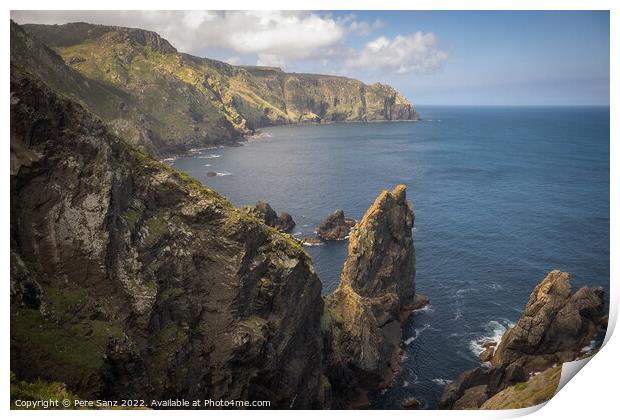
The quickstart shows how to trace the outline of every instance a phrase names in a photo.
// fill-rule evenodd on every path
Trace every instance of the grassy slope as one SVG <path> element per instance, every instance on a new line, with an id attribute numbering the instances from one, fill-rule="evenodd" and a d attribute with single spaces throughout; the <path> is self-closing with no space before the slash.
<path id="1" fill-rule="evenodd" d="M 414 119 L 417 115 L 408 111 L 404 113 L 386 111 L 386 105 L 396 110 L 412 109 L 408 101 L 389 86 L 379 84 L 369 85 L 344 77 L 285 73 L 276 68 L 234 66 L 221 62 L 179 53 L 166 41 L 155 33 L 143 30 L 76 23 L 64 25 L 24 25 L 25 30 L 53 48 L 67 64 L 86 78 L 100 82 L 102 86 L 123 92 L 125 96 L 123 103 L 104 97 L 85 103 L 91 110 L 110 124 L 116 132 L 155 152 L 165 152 L 212 143 L 226 143 L 239 138 L 258 127 L 309 121 L 374 120 L 403 118 Z"/>
<path id="2" fill-rule="evenodd" d="M 555 392 L 559 383 L 561 372 L 561 365 L 547 370 L 533 377 L 526 382 L 520 383 L 505 389 L 492 397 L 482 405 L 481 409 L 516 409 L 529 407 L 540 404 L 551 399 Z"/>

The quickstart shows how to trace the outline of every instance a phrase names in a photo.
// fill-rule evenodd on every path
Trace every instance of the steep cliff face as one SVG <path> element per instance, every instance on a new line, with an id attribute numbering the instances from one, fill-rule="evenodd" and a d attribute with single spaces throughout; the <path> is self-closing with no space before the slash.
<path id="1" fill-rule="evenodd" d="M 286 73 L 277 68 L 244 66 L 232 66 L 222 62 L 179 53 L 166 41 L 153 32 L 135 29 L 75 23 L 63 25 L 23 25 L 26 30 L 58 53 L 67 64 L 84 77 L 96 81 L 109 90 L 118 91 L 123 98 L 121 102 L 100 95 L 95 98 L 88 92 L 80 91 L 81 101 L 109 124 L 114 131 L 151 152 L 164 153 L 215 143 L 229 143 L 262 126 L 303 122 L 399 120 L 417 120 L 418 115 L 413 106 L 401 95 L 389 86 L 380 84 L 366 85 L 362 82 L 344 77 Z"/>
<path id="2" fill-rule="evenodd" d="M 18 65 L 11 66 L 11 370 L 22 380 L 40 379 L 65 383 L 69 389 L 84 398 L 194 398 L 270 400 L 274 407 L 314 407 L 322 405 L 325 383 L 321 376 L 321 286 L 308 255 L 292 238 L 243 213 L 213 191 L 151 159 L 108 132 L 105 126 L 73 101 L 59 96 Z"/>
<path id="3" fill-rule="evenodd" d="M 345 263 L 339 288 L 325 299 L 325 311 L 321 325 L 325 331 L 327 354 L 326 371 L 335 391 L 335 398 L 340 400 L 343 404 L 357 397 L 365 389 L 388 384 L 399 364 L 401 329 L 401 314 L 413 305 L 415 294 L 415 254 L 412 235 L 414 216 L 412 208 L 406 199 L 406 187 L 400 184 L 392 191 L 384 191 L 377 199 L 351 233 L 349 241 L 349 256 Z"/>
<path id="4" fill-rule="evenodd" d="M 495 408 L 522 406 L 527 402 L 538 401 L 547 395 L 552 396 L 556 386 L 548 381 L 556 381 L 556 376 L 549 370 L 554 365 L 574 360 L 583 354 L 583 349 L 603 326 L 603 292 L 601 288 L 583 287 L 573 294 L 571 290 L 570 275 L 554 269 L 535 288 L 517 324 L 504 334 L 492 358 L 492 366 L 476 368 L 463 373 L 452 383 L 446 386 L 439 404 L 439 408 Z M 543 371 L 547 372 L 535 381 L 528 379 L 530 374 Z M 500 392 L 508 388 L 507 392 Z"/>

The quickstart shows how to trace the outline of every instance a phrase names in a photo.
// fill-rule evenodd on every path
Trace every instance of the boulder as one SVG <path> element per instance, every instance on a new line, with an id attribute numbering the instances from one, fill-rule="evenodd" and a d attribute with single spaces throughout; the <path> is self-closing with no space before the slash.
<path id="1" fill-rule="evenodd" d="M 299 241 L 305 246 L 319 246 L 323 245 L 323 243 L 320 239 L 313 237 L 304 237 Z"/>
<path id="2" fill-rule="evenodd" d="M 407 409 L 418 408 L 421 406 L 421 402 L 417 399 L 413 397 L 409 398 L 408 398 L 401 403 L 401 408 L 403 409 Z"/>
<path id="3" fill-rule="evenodd" d="M 479 358 L 482 363 L 490 362 L 494 354 L 496 347 L 497 347 L 497 343 L 492 341 L 484 342 L 482 346 L 484 349 L 480 355 Z"/>
<path id="4" fill-rule="evenodd" d="M 342 209 L 337 209 L 336 211 L 328 216 L 322 221 L 317 230 L 318 235 L 325 240 L 344 240 L 349 234 L 351 230 L 356 224 L 355 220 L 350 218 L 346 218 Z"/>

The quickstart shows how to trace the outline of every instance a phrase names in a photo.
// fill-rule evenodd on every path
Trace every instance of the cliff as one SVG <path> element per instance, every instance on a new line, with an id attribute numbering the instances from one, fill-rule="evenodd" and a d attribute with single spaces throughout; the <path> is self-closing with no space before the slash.
<path id="1" fill-rule="evenodd" d="M 534 289 L 518 322 L 504 334 L 491 359 L 491 367 L 480 367 L 464 372 L 453 382 L 446 385 L 438 407 L 455 409 L 523 407 L 530 403 L 537 404 L 552 396 L 557 386 L 557 375 L 551 369 L 561 363 L 574 360 L 584 354 L 584 347 L 588 345 L 599 330 L 604 327 L 602 289 L 583 287 L 572 294 L 569 274 L 554 269 Z M 546 373 L 530 377 L 530 376 L 544 371 Z"/>
<path id="2" fill-rule="evenodd" d="M 192 179 L 156 162 L 108 131 L 105 125 L 72 100 L 58 95 L 18 65 L 11 65 L 11 369 L 20 380 L 62 382 L 70 391 L 84 398 L 121 398 L 166 399 L 172 397 L 253 400 L 270 400 L 273 407 L 317 407 L 325 405 L 326 381 L 322 378 L 321 285 L 310 259 L 296 241 L 233 207 L 227 200 Z"/>
<path id="3" fill-rule="evenodd" d="M 325 370 L 334 390 L 334 402 L 345 406 L 358 398 L 364 398 L 365 390 L 388 385 L 399 366 L 402 314 L 413 306 L 415 295 L 415 253 L 412 234 L 414 216 L 411 204 L 406 201 L 406 187 L 400 184 L 392 191 L 383 191 L 350 234 L 348 256 L 343 269 L 339 288 L 325 298 L 325 310 L 322 321 L 326 344 Z"/>
<path id="4" fill-rule="evenodd" d="M 408 100 L 389 86 L 377 83 L 370 85 L 346 77 L 287 73 L 275 67 L 234 66 L 221 62 L 177 52 L 168 42 L 153 32 L 136 29 L 78 23 L 63 25 L 22 25 L 26 31 L 51 48 L 77 73 L 87 80 L 89 87 L 94 80 L 104 93 L 57 83 L 54 88 L 71 95 L 106 122 L 113 131 L 149 152 L 163 154 L 216 143 L 230 144 L 259 127 L 304 122 L 406 120 L 418 120 L 418 114 Z M 18 28 L 13 24 L 11 45 L 16 45 L 16 54 L 30 56 L 33 49 L 17 47 L 13 34 Z M 49 70 L 43 67 L 37 75 L 48 81 Z"/>

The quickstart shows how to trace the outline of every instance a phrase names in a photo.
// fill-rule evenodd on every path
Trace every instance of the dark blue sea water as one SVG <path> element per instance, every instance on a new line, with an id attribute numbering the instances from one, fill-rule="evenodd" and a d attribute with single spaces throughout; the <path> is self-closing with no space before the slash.
<path id="1" fill-rule="evenodd" d="M 290 212 L 298 224 L 294 233 L 311 234 L 323 217 L 340 206 L 346 215 L 359 219 L 382 190 L 405 182 L 416 213 L 414 237 L 417 254 L 417 292 L 430 296 L 431 308 L 414 315 L 405 326 L 403 338 L 406 355 L 394 387 L 372 395 L 372 408 L 398 408 L 404 399 L 412 396 L 424 401 L 427 408 L 435 408 L 446 381 L 479 364 L 477 354 L 484 337 L 498 336 L 519 316 L 534 286 L 554 267 L 573 273 L 573 286 L 600 285 L 609 291 L 609 143 L 609 107 L 521 108 L 428 107 L 419 109 L 424 122 L 363 123 L 264 128 L 263 136 L 240 147 L 207 150 L 194 157 L 180 157 L 171 164 L 230 198 L 238 206 L 267 200 L 276 210 Z M 308 248 L 322 280 L 324 294 L 335 289 L 346 254 L 347 242 L 333 242 L 324 246 Z M 207 171 L 215 171 L 225 176 L 207 177 Z"/>

